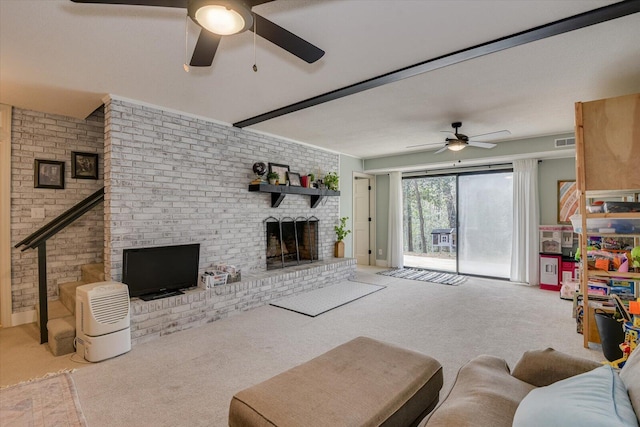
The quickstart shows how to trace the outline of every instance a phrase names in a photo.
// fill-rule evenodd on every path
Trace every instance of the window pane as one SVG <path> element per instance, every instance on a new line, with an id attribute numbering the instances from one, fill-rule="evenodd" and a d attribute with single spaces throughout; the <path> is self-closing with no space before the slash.
<path id="1" fill-rule="evenodd" d="M 444 176 L 440 177 L 428 177 L 403 179 L 404 220 L 404 266 L 419 267 L 438 270 L 451 271 L 456 271 L 456 228 L 456 176 Z"/>

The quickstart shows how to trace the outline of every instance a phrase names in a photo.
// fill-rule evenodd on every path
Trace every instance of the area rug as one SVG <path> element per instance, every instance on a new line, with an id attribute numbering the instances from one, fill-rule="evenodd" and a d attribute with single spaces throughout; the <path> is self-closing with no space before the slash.
<path id="1" fill-rule="evenodd" d="M 401 268 L 399 269 L 393 269 L 380 272 L 376 274 L 399 278 L 415 280 L 436 283 L 450 285 L 458 285 L 466 281 L 467 277 L 459 275 L 414 268 Z"/>
<path id="2" fill-rule="evenodd" d="M 35 427 L 54 426 L 87 426 L 86 421 L 81 409 L 73 380 L 69 372 L 64 372 L 50 375 L 43 378 L 21 383 L 0 389 L 0 425 L 4 427 L 31 426 Z"/>
<path id="3" fill-rule="evenodd" d="M 339 282 L 339 283 L 272 302 L 270 305 L 289 310 L 312 317 L 322 314 L 385 288 L 385 286 L 368 284 L 350 281 Z"/>

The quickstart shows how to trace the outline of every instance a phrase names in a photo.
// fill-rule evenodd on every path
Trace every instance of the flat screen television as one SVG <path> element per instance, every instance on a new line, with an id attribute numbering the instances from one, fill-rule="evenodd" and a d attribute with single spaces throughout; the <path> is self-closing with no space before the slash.
<path id="1" fill-rule="evenodd" d="M 123 254 L 123 269 L 122 282 L 128 285 L 130 297 L 139 297 L 144 300 L 150 300 L 180 294 L 182 289 L 197 286 L 198 279 L 200 244 L 187 244 L 183 245 L 124 249 Z"/>

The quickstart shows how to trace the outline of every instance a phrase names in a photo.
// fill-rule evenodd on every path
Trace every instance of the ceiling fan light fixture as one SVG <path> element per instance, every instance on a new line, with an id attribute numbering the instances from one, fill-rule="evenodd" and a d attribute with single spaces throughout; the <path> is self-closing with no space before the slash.
<path id="1" fill-rule="evenodd" d="M 449 140 L 447 146 L 448 150 L 455 151 L 460 151 L 465 148 L 467 144 L 464 142 L 460 140 Z"/>
<path id="2" fill-rule="evenodd" d="M 210 0 L 208 1 L 196 1 L 192 2 L 192 16 L 199 25 L 211 32 L 222 36 L 236 34 L 244 31 L 251 27 L 253 23 L 252 13 L 241 4 L 229 1 L 220 1 Z"/>

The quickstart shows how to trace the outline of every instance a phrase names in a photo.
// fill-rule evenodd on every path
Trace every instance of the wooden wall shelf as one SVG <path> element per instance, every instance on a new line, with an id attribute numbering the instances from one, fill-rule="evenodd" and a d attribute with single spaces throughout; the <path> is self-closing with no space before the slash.
<path id="1" fill-rule="evenodd" d="M 250 192 L 271 193 L 271 207 L 274 208 L 278 207 L 287 194 L 293 194 L 306 195 L 310 196 L 310 207 L 315 209 L 325 196 L 339 196 L 341 192 L 325 189 L 309 188 L 297 186 L 274 185 L 266 184 L 250 184 L 248 190 Z"/>

